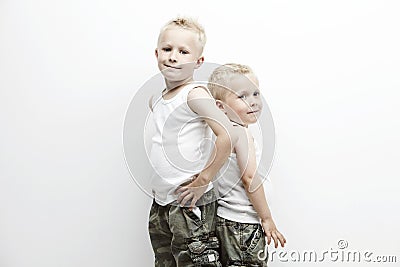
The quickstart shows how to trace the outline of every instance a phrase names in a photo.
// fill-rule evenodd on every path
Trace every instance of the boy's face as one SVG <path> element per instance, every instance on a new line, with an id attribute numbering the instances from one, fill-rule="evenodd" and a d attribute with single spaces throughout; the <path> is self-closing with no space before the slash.
<path id="1" fill-rule="evenodd" d="M 256 122 L 261 113 L 263 105 L 260 93 L 258 80 L 254 74 L 248 74 L 244 75 L 240 74 L 237 74 L 225 85 L 232 91 L 227 93 L 223 101 L 218 105 L 226 114 L 230 120 L 243 124 L 246 126 Z"/>
<path id="2" fill-rule="evenodd" d="M 198 68 L 205 59 L 201 56 L 201 47 L 196 33 L 190 30 L 177 27 L 169 27 L 160 34 L 157 47 L 155 52 L 157 59 L 159 69 L 166 80 L 170 82 L 178 82 L 188 80 L 193 78 L 194 69 Z"/>

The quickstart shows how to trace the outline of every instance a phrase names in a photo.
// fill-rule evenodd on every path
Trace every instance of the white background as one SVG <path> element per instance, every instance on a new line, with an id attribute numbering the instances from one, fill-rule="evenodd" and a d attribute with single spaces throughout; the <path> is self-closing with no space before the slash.
<path id="1" fill-rule="evenodd" d="M 205 55 L 207 61 L 219 63 L 236 62 L 251 65 L 257 74 L 275 122 L 277 142 L 275 160 L 271 172 L 274 193 L 269 200 L 276 223 L 288 239 L 286 251 L 316 250 L 321 256 L 323 251 L 337 248 L 338 239 L 347 240 L 350 250 L 369 251 L 377 255 L 395 255 L 400 262 L 399 168 L 400 134 L 399 106 L 400 72 L 400 3 L 394 0 L 272 1 L 241 1 L 239 5 L 229 1 L 91 1 L 14 1 L 0 0 L 0 267 L 68 266 L 119 267 L 152 265 L 152 252 L 147 233 L 147 216 L 151 199 L 136 186 L 124 162 L 122 136 L 125 113 L 135 93 L 145 81 L 157 73 L 154 50 L 159 29 L 168 20 L 178 15 L 195 16 L 204 26 L 208 36 Z M 309 266 L 310 263 L 279 262 L 276 258 L 270 266 Z M 316 266 L 336 266 L 341 263 L 326 260 Z M 367 263 L 352 263 L 345 266 L 363 266 Z M 367 266 L 381 266 L 371 263 Z"/>

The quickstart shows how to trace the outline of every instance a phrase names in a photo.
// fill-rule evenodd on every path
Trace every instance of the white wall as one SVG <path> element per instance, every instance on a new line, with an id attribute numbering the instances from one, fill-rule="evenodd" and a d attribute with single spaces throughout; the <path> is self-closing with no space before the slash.
<path id="1" fill-rule="evenodd" d="M 206 28 L 208 39 L 205 55 L 207 61 L 216 63 L 237 62 L 250 65 L 258 74 L 262 88 L 274 118 L 277 142 L 275 158 L 271 173 L 274 189 L 269 201 L 277 224 L 288 240 L 286 251 L 314 250 L 321 255 L 323 251 L 338 248 L 337 242 L 342 239 L 348 242 L 349 249 L 372 252 L 376 255 L 396 255 L 399 262 L 399 173 L 400 130 L 399 109 L 400 69 L 399 2 L 394 0 L 280 1 L 246 1 L 236 5 L 229 1 L 173 1 L 135 3 L 131 1 L 13 1 L 1 0 L 0 7 L 0 267 L 67 266 L 152 266 L 152 253 L 147 234 L 147 216 L 151 200 L 135 183 L 125 164 L 122 141 L 125 113 L 136 91 L 157 72 L 154 51 L 158 31 L 162 24 L 178 14 L 196 16 Z M 275 259 L 271 266 L 309 266 L 309 263 L 282 262 Z M 326 260 L 317 266 L 336 266 L 343 263 Z M 364 266 L 362 262 L 350 266 Z"/>

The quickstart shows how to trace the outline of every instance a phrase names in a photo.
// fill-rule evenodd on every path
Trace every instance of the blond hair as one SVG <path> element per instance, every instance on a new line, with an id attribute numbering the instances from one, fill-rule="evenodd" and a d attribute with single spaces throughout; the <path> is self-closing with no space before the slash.
<path id="1" fill-rule="evenodd" d="M 216 68 L 212 73 L 209 78 L 208 83 L 208 87 L 211 93 L 216 100 L 224 100 L 226 96 L 231 90 L 227 86 L 227 84 L 232 77 L 238 74 L 240 75 L 253 74 L 252 70 L 249 66 L 241 64 L 233 63 L 227 63 Z"/>
<path id="2" fill-rule="evenodd" d="M 198 36 L 199 46 L 200 44 L 201 50 L 201 54 L 206 44 L 206 36 L 205 31 L 202 25 L 196 20 L 192 18 L 188 17 L 178 17 L 174 19 L 173 19 L 168 22 L 161 28 L 160 33 L 160 34 L 170 27 L 177 27 L 195 32 Z"/>

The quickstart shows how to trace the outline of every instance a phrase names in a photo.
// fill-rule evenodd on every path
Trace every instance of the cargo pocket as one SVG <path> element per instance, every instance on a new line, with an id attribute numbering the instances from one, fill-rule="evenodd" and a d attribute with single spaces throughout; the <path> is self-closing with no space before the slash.
<path id="1" fill-rule="evenodd" d="M 195 267 L 208 266 L 210 267 L 215 266 L 220 267 L 222 266 L 219 260 L 219 255 L 218 251 L 219 243 L 217 237 L 211 237 L 206 240 L 199 240 L 190 242 L 188 245 L 192 260 Z"/>

